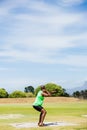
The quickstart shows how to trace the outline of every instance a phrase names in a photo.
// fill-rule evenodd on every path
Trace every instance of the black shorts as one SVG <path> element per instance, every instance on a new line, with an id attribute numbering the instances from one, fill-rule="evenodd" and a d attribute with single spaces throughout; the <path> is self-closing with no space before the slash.
<path id="1" fill-rule="evenodd" d="M 33 106 L 33 108 L 40 112 L 42 112 L 40 111 L 44 108 L 41 106 Z"/>

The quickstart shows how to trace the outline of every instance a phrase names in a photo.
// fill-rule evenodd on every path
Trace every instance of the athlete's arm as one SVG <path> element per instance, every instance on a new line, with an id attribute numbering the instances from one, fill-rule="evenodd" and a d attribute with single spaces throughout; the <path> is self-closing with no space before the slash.
<path id="1" fill-rule="evenodd" d="M 51 96 L 50 92 L 49 92 L 46 90 L 42 92 L 42 96 Z"/>

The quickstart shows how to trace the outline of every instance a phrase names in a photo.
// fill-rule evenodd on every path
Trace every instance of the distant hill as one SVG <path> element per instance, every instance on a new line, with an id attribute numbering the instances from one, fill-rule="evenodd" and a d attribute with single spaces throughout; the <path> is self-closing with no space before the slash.
<path id="1" fill-rule="evenodd" d="M 66 92 L 70 94 L 71 94 L 76 91 L 87 90 L 87 81 L 85 81 L 85 82 L 82 86 L 73 88 L 71 89 L 66 89 Z"/>

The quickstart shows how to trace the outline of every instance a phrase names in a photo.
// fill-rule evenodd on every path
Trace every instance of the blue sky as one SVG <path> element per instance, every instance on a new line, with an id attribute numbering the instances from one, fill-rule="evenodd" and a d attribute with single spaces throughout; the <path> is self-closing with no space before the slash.
<path id="1" fill-rule="evenodd" d="M 45 84 L 50 82 L 55 83 L 60 85 L 64 88 L 71 88 L 76 87 L 83 84 L 87 79 L 87 0 L 0 0 L 0 88 L 4 88 L 9 91 L 18 90 L 24 90 L 24 87 L 30 85 L 37 87 L 38 85 Z"/>

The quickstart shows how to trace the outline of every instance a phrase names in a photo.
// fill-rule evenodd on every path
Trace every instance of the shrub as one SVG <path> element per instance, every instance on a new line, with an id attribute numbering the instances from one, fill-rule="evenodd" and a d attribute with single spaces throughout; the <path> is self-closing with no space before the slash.
<path id="1" fill-rule="evenodd" d="M 26 94 L 27 99 L 29 97 L 34 97 L 35 96 L 32 92 L 29 92 L 27 93 Z"/>
<path id="2" fill-rule="evenodd" d="M 8 93 L 4 88 L 0 88 L 0 98 L 7 98 L 8 97 Z"/>
<path id="3" fill-rule="evenodd" d="M 26 96 L 25 92 L 19 91 L 15 90 L 17 91 L 12 92 L 9 96 L 11 98 L 22 98 L 26 97 Z"/>

